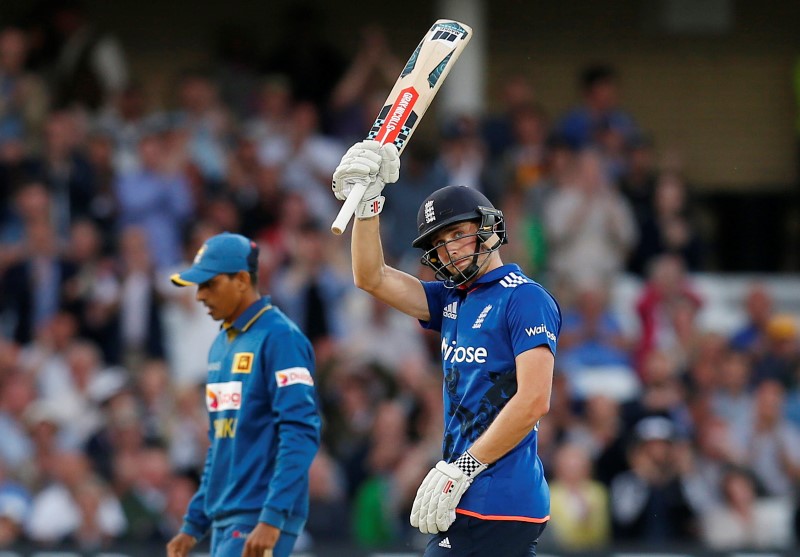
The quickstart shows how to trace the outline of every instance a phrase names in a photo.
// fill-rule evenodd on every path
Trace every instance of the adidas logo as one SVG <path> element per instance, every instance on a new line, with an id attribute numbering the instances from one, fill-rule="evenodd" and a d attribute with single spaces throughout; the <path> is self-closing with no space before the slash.
<path id="1" fill-rule="evenodd" d="M 443 316 L 452 319 L 457 319 L 457 302 L 455 301 L 444 307 L 443 312 Z"/>
<path id="2" fill-rule="evenodd" d="M 449 537 L 445 537 L 444 539 L 439 542 L 438 546 L 441 547 L 450 549 L 451 545 L 449 541 Z"/>

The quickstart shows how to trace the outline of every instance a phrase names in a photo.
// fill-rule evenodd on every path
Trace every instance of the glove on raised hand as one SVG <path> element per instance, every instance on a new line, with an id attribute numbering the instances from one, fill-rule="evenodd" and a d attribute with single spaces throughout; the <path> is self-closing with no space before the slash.
<path id="1" fill-rule="evenodd" d="M 455 510 L 461 498 L 476 476 L 487 468 L 486 464 L 481 463 L 466 450 L 454 463 L 439 461 L 422 482 L 417 492 L 412 508 L 410 522 L 413 527 L 417 528 L 423 533 L 435 534 L 439 532 L 446 531 L 455 520 L 456 516 Z"/>
<path id="2" fill-rule="evenodd" d="M 333 174 L 332 189 L 336 198 L 342 201 L 346 199 L 355 183 L 360 182 L 368 183 L 368 187 L 357 207 L 355 214 L 356 218 L 369 218 L 378 215 L 382 210 L 385 198 L 381 194 L 385 184 L 395 182 L 399 176 L 400 161 L 397 149 L 392 143 L 383 145 L 373 140 L 366 140 L 355 144 L 347 151 Z"/>

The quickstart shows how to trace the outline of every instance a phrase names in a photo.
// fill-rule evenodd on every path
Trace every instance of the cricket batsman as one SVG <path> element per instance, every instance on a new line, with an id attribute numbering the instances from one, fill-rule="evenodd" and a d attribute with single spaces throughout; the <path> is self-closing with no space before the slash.
<path id="1" fill-rule="evenodd" d="M 209 434 L 210 442 L 200 487 L 190 503 L 181 530 L 167 545 L 168 557 L 186 557 L 191 548 L 211 531 L 211 557 L 288 557 L 308 515 L 309 493 L 308 472 L 320 442 L 320 419 L 314 384 L 314 354 L 310 343 L 297 326 L 272 304 L 269 296 L 261 296 L 258 289 L 258 249 L 255 243 L 238 234 L 222 233 L 211 238 L 201 247 L 191 268 L 170 277 L 177 286 L 197 285 L 197 301 L 205 304 L 212 319 L 222 321 L 220 332 L 209 351 L 206 402 L 210 420 Z"/>
<path id="2" fill-rule="evenodd" d="M 395 145 L 363 140 L 347 150 L 333 176 L 333 192 L 338 199 L 345 200 L 353 180 L 369 183 L 356 211 L 351 246 L 355 285 L 391 306 L 419 320 L 424 328 L 440 331 L 445 422 L 442 458 L 422 481 L 413 504 L 410 522 L 423 533 L 432 534 L 424 557 L 526 557 L 535 555 L 536 543 L 549 518 L 549 490 L 537 451 L 537 429 L 540 418 L 548 413 L 557 340 L 561 325 L 561 311 L 555 299 L 541 286 L 523 274 L 518 265 L 502 263 L 498 248 L 507 241 L 504 217 L 480 192 L 464 186 L 449 186 L 432 193 L 419 208 L 416 224 L 418 235 L 412 246 L 422 249 L 422 263 L 435 270 L 436 281 L 425 282 L 385 264 L 380 239 L 379 214 L 384 204 L 383 187 L 399 177 L 399 159 Z"/>

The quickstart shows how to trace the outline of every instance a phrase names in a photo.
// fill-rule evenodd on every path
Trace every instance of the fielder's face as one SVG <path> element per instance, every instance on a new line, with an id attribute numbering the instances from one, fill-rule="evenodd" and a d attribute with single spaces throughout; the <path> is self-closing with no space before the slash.
<path id="1" fill-rule="evenodd" d="M 242 281 L 238 274 L 231 276 L 224 274 L 220 274 L 208 281 L 198 285 L 196 299 L 207 307 L 209 315 L 215 320 L 233 321 L 241 312 L 244 301 L 244 291 L 242 287 Z"/>
<path id="2" fill-rule="evenodd" d="M 464 270 L 472 264 L 473 255 L 476 251 L 478 226 L 476 222 L 467 221 L 456 223 L 443 229 L 432 236 L 433 245 L 437 247 L 437 255 L 440 261 L 445 264 L 451 274 Z"/>

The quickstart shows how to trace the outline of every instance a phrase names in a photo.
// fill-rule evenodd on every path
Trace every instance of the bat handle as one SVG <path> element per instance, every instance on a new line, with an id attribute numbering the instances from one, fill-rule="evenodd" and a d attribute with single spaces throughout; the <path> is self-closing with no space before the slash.
<path id="1" fill-rule="evenodd" d="M 352 188 L 348 196 L 331 226 L 331 231 L 337 235 L 341 235 L 345 230 L 358 205 L 367 189 L 368 185 L 367 181 L 357 180 L 351 180 L 353 184 Z"/>

